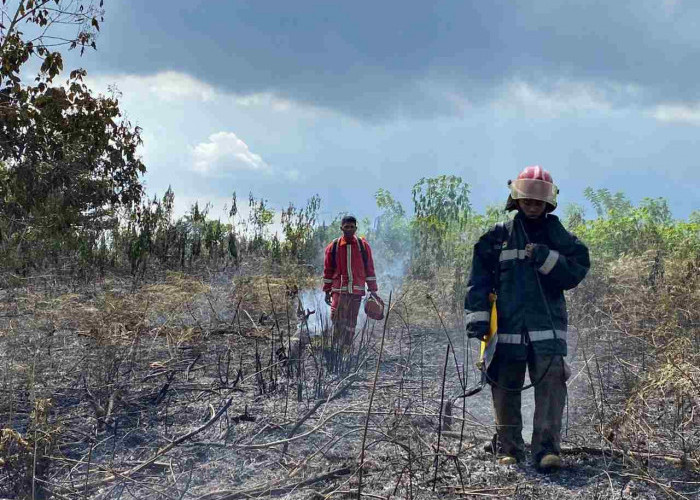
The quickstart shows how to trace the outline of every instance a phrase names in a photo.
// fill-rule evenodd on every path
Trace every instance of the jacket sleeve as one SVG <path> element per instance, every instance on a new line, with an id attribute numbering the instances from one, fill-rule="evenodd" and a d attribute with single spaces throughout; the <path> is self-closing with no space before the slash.
<path id="1" fill-rule="evenodd" d="M 333 241 L 325 249 L 324 261 L 323 284 L 323 292 L 330 292 L 332 288 L 333 278 L 335 271 L 335 263 L 333 262 L 332 255 Z"/>
<path id="2" fill-rule="evenodd" d="M 556 218 L 549 227 L 549 238 L 553 245 L 549 250 L 544 259 L 537 262 L 537 268 L 543 279 L 550 287 L 556 287 L 566 290 L 574 288 L 584 279 L 590 268 L 590 261 L 588 248 L 575 236 L 567 231 Z"/>
<path id="3" fill-rule="evenodd" d="M 495 286 L 495 276 L 500 250 L 500 244 L 496 235 L 498 229 L 494 228 L 482 236 L 474 246 L 471 272 L 467 287 L 467 293 L 465 299 L 465 322 L 467 331 L 482 333 L 488 331 L 490 316 L 490 309 L 489 294 Z"/>
<path id="4" fill-rule="evenodd" d="M 366 277 L 365 277 L 368 290 L 371 292 L 377 292 L 378 288 L 373 259 L 372 251 L 370 246 L 363 237 L 363 243 L 365 247 L 367 255 Z"/>

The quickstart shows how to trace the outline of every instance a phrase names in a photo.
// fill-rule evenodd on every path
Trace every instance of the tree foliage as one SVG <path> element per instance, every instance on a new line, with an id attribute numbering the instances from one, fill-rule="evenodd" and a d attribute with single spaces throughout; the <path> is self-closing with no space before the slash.
<path id="1" fill-rule="evenodd" d="M 146 170 L 136 151 L 141 142 L 140 130 L 122 117 L 117 99 L 113 97 L 95 96 L 83 82 L 85 70 L 72 70 L 64 85 L 53 84 L 63 68 L 61 53 L 56 49 L 66 45 L 70 48 L 95 46 L 95 34 L 101 20 L 101 7 L 91 2 L 27 0 L 16 2 L 3 2 L 0 57 L 0 228 L 6 257 L 16 261 L 35 261 L 47 252 L 60 250 L 67 246 L 76 250 L 82 237 L 114 226 L 117 208 L 139 205 L 142 194 L 140 177 Z M 35 58 L 42 61 L 39 73 L 31 84 L 24 84 L 21 79 L 27 62 Z M 66 32 L 70 26 L 78 28 L 71 38 Z M 35 257 L 27 259 L 27 251 Z"/>
<path id="2" fill-rule="evenodd" d="M 282 211 L 281 216 L 281 221 L 284 238 L 284 251 L 290 258 L 304 260 L 308 261 L 313 259 L 312 238 L 314 228 L 316 224 L 321 201 L 319 195 L 314 195 L 307 203 L 304 208 L 296 208 L 291 202 L 287 209 Z"/>
<path id="3" fill-rule="evenodd" d="M 458 241 L 458 235 L 469 219 L 471 212 L 471 207 L 469 199 L 469 186 L 459 177 L 442 175 L 434 178 L 422 178 L 413 186 L 412 193 L 415 213 L 413 221 L 414 241 L 414 250 L 412 266 L 413 271 L 419 273 L 426 273 L 437 264 L 445 262 L 445 258 L 454 248 Z"/>
<path id="4" fill-rule="evenodd" d="M 570 227 L 590 246 L 593 257 L 599 261 L 613 260 L 622 255 L 640 255 L 650 251 L 665 255 L 677 253 L 682 253 L 686 255 L 700 252 L 700 224 L 691 218 L 687 221 L 678 221 L 673 219 L 667 200 L 660 198 L 644 198 L 636 207 L 621 191 L 613 195 L 607 190 L 593 190 L 587 187 L 585 194 L 596 210 L 598 218 L 590 220 L 584 220 L 581 214 L 570 220 Z"/>

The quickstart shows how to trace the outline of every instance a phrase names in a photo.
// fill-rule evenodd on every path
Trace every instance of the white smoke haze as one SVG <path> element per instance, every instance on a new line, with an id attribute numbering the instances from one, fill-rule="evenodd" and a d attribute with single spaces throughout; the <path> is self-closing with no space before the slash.
<path id="1" fill-rule="evenodd" d="M 382 298 L 386 300 L 390 291 L 399 289 L 403 283 L 408 271 L 410 256 L 408 254 L 388 260 L 382 259 L 380 263 L 375 258 L 375 269 L 379 286 L 379 293 Z"/>
<path id="2" fill-rule="evenodd" d="M 300 308 L 306 313 L 313 311 L 304 322 L 303 320 L 298 322 L 298 326 L 297 333 L 304 333 L 308 330 L 309 337 L 321 336 L 324 330 L 330 330 L 330 308 L 325 302 L 325 294 L 320 287 L 312 289 L 307 289 L 299 292 L 298 299 L 300 304 Z"/>
<path id="3" fill-rule="evenodd" d="M 297 334 L 305 334 L 307 330 L 310 337 L 322 336 L 324 331 L 328 332 L 331 328 L 330 310 L 330 306 L 325 303 L 325 293 L 319 288 L 315 289 L 307 289 L 300 292 L 298 298 L 302 309 L 305 313 L 306 319 L 300 318 L 297 323 Z M 357 328 L 361 329 L 367 320 L 363 307 L 361 307 L 358 315 Z M 314 312 L 311 314 L 307 313 Z"/>

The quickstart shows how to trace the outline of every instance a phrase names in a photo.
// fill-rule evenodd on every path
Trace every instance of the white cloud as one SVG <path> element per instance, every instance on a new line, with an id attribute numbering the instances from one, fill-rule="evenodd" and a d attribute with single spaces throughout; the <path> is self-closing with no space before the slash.
<path id="1" fill-rule="evenodd" d="M 87 82 L 89 86 L 99 92 L 106 93 L 113 85 L 124 95 L 130 97 L 141 96 L 145 94 L 150 98 L 155 98 L 164 102 L 183 101 L 195 101 L 206 102 L 214 100 L 220 95 L 214 87 L 187 74 L 173 71 L 168 71 L 149 75 L 102 75 L 88 78 Z"/>
<path id="2" fill-rule="evenodd" d="M 238 170 L 248 170 L 264 172 L 270 172 L 270 168 L 260 155 L 253 153 L 245 142 L 238 138 L 235 133 L 222 131 L 210 135 L 207 142 L 200 143 L 192 148 L 192 153 L 194 170 L 201 173 L 208 173 Z"/>
<path id="3" fill-rule="evenodd" d="M 505 86 L 500 96 L 495 102 L 496 108 L 522 111 L 528 114 L 546 117 L 555 117 L 567 114 L 594 111 L 608 111 L 613 108 L 605 96 L 605 92 L 591 85 L 580 83 L 573 83 L 569 82 L 557 84 L 547 89 L 538 88 L 526 82 L 520 81 L 514 81 Z"/>
<path id="4" fill-rule="evenodd" d="M 268 107 L 273 110 L 281 112 L 290 110 L 294 105 L 294 102 L 276 97 L 274 94 L 268 93 L 257 93 L 253 94 L 239 96 L 235 96 L 234 99 L 235 103 L 244 107 L 259 107 L 263 106 Z"/>
<path id="5" fill-rule="evenodd" d="M 278 97 L 274 93 L 266 92 L 247 94 L 238 94 L 226 92 L 216 88 L 188 74 L 174 71 L 166 71 L 148 75 L 121 74 L 89 76 L 85 79 L 88 86 L 99 93 L 108 94 L 114 89 L 118 90 L 126 100 L 136 102 L 154 100 L 167 103 L 206 102 L 216 101 L 225 104 L 229 102 L 241 108 L 257 108 L 279 113 L 293 111 L 316 114 L 322 111 L 314 107 Z"/>
<path id="6" fill-rule="evenodd" d="M 659 105 L 649 111 L 649 115 L 661 122 L 668 123 L 675 123 L 693 125 L 700 125 L 700 103 L 696 103 L 691 105 L 687 104 L 665 104 Z"/>

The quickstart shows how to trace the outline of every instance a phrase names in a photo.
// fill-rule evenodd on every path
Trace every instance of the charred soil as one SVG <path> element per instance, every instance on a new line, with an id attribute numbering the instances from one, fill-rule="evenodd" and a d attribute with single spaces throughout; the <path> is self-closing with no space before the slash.
<path id="1" fill-rule="evenodd" d="M 481 446 L 493 433 L 489 390 L 467 399 L 457 397 L 477 379 L 473 366 L 476 346 L 466 344 L 459 326 L 442 327 L 438 314 L 450 325 L 447 306 L 443 312 L 431 309 L 420 294 L 396 293 L 387 322 L 361 321 L 353 351 L 337 353 L 341 362 L 330 365 L 321 340 L 312 334 L 305 343 L 299 311 L 323 310 L 324 304 L 299 304 L 307 283 L 274 278 L 230 276 L 205 279 L 173 274 L 156 283 L 137 285 L 115 278 L 90 286 L 33 285 L 1 292 L 0 370 L 2 374 L 0 496 L 16 498 L 142 498 L 223 500 L 237 498 L 513 498 L 695 498 L 699 479 L 693 454 L 673 451 L 671 441 L 647 440 L 645 448 L 626 448 L 616 440 L 614 425 L 600 413 L 625 403 L 608 397 L 603 405 L 600 392 L 625 375 L 601 365 L 609 338 L 592 338 L 584 327 L 572 342 L 569 359 L 573 367 L 566 418 L 564 468 L 555 474 L 539 473 L 530 463 L 501 467 Z M 649 398 L 648 412 L 664 416 L 663 400 Z M 531 420 L 531 393 L 523 395 L 524 419 Z"/>

